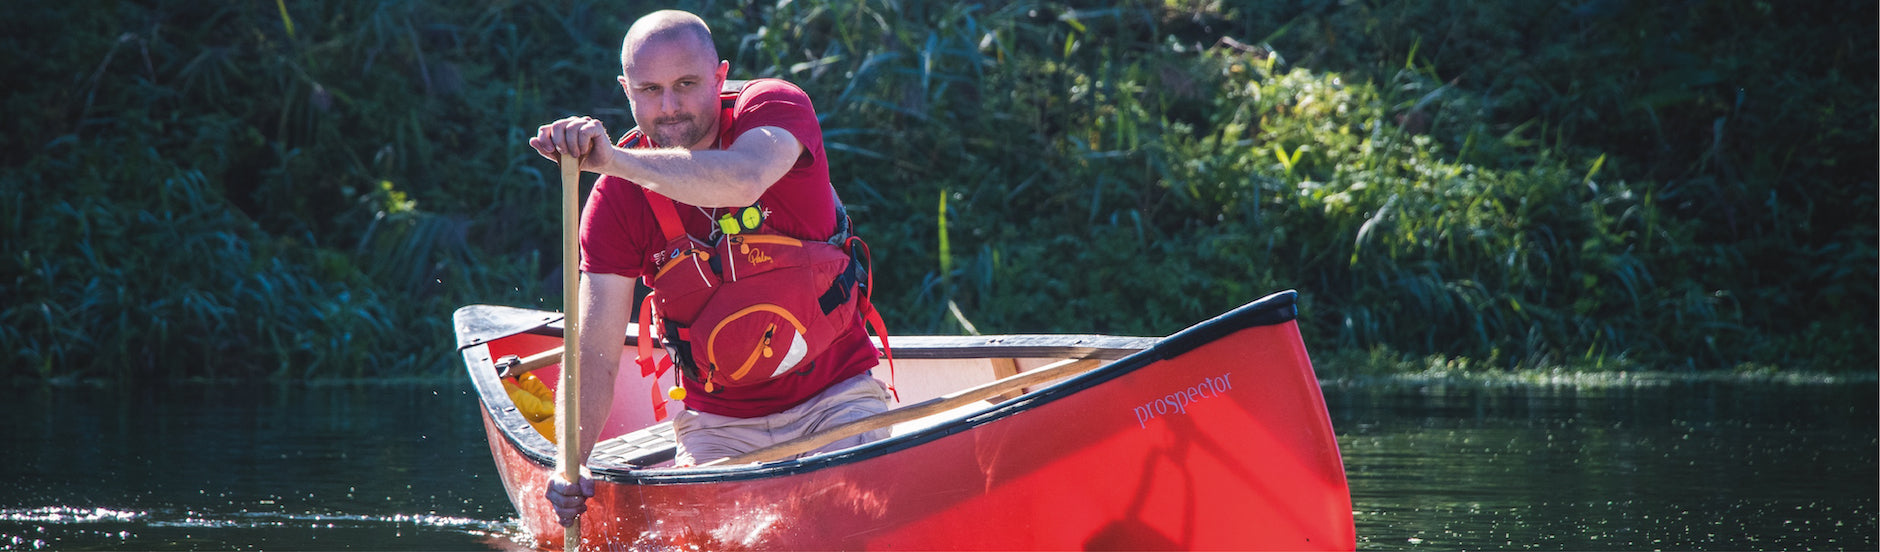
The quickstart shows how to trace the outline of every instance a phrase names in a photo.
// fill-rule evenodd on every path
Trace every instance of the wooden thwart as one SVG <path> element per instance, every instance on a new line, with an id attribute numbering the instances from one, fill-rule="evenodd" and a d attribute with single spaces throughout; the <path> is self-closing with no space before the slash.
<path id="1" fill-rule="evenodd" d="M 1153 345 L 1157 338 L 1073 335 L 1000 335 L 996 336 L 910 336 L 897 338 L 895 350 L 897 358 L 924 359 L 987 359 L 993 363 L 996 378 L 1018 373 L 1017 358 L 1095 358 L 1109 360 L 1120 359 Z M 512 377 L 557 364 L 563 348 L 558 347 L 525 357 L 510 355 L 497 359 L 494 363 L 500 377 Z M 629 333 L 627 343 L 631 346 L 633 334 Z"/>
<path id="2" fill-rule="evenodd" d="M 1014 358 L 991 358 L 989 360 L 993 368 L 994 378 L 1001 379 L 1019 374 L 1021 370 Z M 995 404 L 1010 400 L 1022 395 L 1027 390 L 1020 388 L 1002 394 L 989 399 Z"/>
<path id="3" fill-rule="evenodd" d="M 738 464 L 774 461 L 805 453 L 842 439 L 948 411 L 975 402 L 987 400 L 1014 391 L 1089 371 L 1101 363 L 1101 359 L 1083 358 L 1066 360 L 915 404 L 881 413 L 818 433 L 783 442 L 741 455 L 709 462 L 703 465 Z"/>

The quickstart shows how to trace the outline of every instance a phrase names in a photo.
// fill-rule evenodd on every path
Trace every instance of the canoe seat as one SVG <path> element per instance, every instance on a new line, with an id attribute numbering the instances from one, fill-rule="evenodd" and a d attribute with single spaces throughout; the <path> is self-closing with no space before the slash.
<path id="1" fill-rule="evenodd" d="M 592 453 L 590 462 L 623 464 L 635 467 L 647 467 L 673 460 L 676 454 L 676 440 L 672 424 L 668 422 L 660 422 L 645 428 L 610 439 L 598 443 Z"/>

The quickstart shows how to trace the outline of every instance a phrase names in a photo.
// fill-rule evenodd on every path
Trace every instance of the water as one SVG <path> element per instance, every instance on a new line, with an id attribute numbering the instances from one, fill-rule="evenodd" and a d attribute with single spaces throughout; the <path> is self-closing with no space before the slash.
<path id="1" fill-rule="evenodd" d="M 1327 389 L 1328 401 L 1347 466 L 1362 550 L 1726 550 L 1875 549 L 1880 486 L 1875 385 L 1776 385 L 1765 383 L 1660 383 L 1643 387 L 1494 386 Z"/>
<path id="2" fill-rule="evenodd" d="M 1384 550 L 1532 549 L 1536 550 L 1765 549 L 1874 549 L 1877 530 L 1876 389 L 1872 383 L 1832 385 L 1689 383 L 1630 388 L 1440 386 L 1327 388 L 1326 392 L 1350 475 L 1360 548 Z M 493 467 L 467 383 L 384 386 L 181 386 L 158 390 L 0 388 L 13 422 L 0 438 L 0 549 L 373 549 L 461 550 L 517 548 L 520 535 Z"/>
<path id="3" fill-rule="evenodd" d="M 494 470 L 467 384 L 349 387 L 289 387 L 179 386 L 167 390 L 0 389 L 0 399 L 12 407 L 10 428 L 0 435 L 0 521 L 0 549 L 304 549 L 486 549 L 515 547 L 513 513 Z"/>

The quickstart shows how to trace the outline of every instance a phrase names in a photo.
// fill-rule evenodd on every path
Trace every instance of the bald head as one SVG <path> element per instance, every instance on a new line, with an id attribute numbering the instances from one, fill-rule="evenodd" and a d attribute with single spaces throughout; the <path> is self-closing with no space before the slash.
<path id="1" fill-rule="evenodd" d="M 694 52 L 714 61 L 718 59 L 709 28 L 702 19 L 692 13 L 676 10 L 660 10 L 642 17 L 630 27 L 623 41 L 621 57 L 622 68 L 630 71 L 636 61 L 636 55 L 656 46 L 671 46 Z"/>
<path id="2" fill-rule="evenodd" d="M 661 146 L 700 149 L 712 147 L 719 128 L 720 91 L 728 73 L 728 63 L 719 59 L 709 31 L 702 19 L 684 11 L 664 10 L 644 16 L 632 25 L 623 41 L 621 56 L 622 72 L 619 81 L 627 95 L 635 121 L 648 136 Z"/>

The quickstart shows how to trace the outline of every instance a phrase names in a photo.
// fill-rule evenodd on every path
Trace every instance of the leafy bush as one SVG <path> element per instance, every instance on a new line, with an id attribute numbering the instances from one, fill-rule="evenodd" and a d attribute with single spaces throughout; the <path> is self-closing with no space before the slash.
<path id="1" fill-rule="evenodd" d="M 779 76 L 804 85 L 822 113 L 836 183 L 874 249 L 880 303 L 897 333 L 1047 331 L 1164 334 L 1280 288 L 1300 288 L 1308 345 L 1349 357 L 1473 357 L 1470 366 L 1612 365 L 1705 370 L 1744 366 L 1869 370 L 1876 362 L 1875 86 L 1874 5 L 1851 2 L 1791 6 L 1744 0 L 1700 3 L 1414 2 L 754 2 L 681 4 L 710 20 L 735 77 Z M 0 247 L 0 346 L 15 355 L 15 377 L 315 377 L 452 373 L 448 312 L 466 302 L 559 305 L 553 171 L 522 143 L 538 124 L 576 112 L 603 117 L 617 135 L 632 123 L 613 80 L 619 33 L 644 10 L 588 1 L 440 3 L 349 0 L 320 4 L 171 2 L 110 4 L 106 10 L 21 2 L 4 7 L 5 49 L 0 68 L 26 87 L 8 95 L 0 185 L 8 239 Z"/>
<path id="2" fill-rule="evenodd" d="M 1734 183 L 1712 174 L 1720 160 L 1660 151 L 1598 148 L 1623 136 L 1712 129 L 1710 88 L 1667 97 L 1668 81 L 1639 82 L 1611 65 L 1691 64 L 1683 72 L 1716 72 L 1707 61 L 1653 45 L 1688 28 L 1665 29 L 1656 7 L 1620 2 L 1608 8 L 1629 15 L 1567 13 L 1550 30 L 1530 18 L 1563 9 L 1548 3 L 1515 3 L 1504 8 L 1408 3 L 1222 8 L 1216 3 L 1122 3 L 1084 9 L 1018 4 L 989 7 L 795 3 L 740 20 L 760 27 L 743 33 L 806 53 L 754 60 L 748 71 L 803 81 L 823 103 L 831 135 L 860 138 L 843 146 L 837 188 L 862 197 L 862 230 L 891 247 L 887 276 L 912 295 L 889 309 L 919 331 L 1091 331 L 1162 334 L 1276 288 L 1299 287 L 1306 294 L 1307 336 L 1318 347 L 1446 352 L 1535 365 L 1612 356 L 1643 356 L 1654 366 L 1715 369 L 1758 358 L 1793 367 L 1865 368 L 1874 355 L 1869 339 L 1849 340 L 1843 356 L 1820 358 L 1782 344 L 1802 326 L 1872 334 L 1874 295 L 1850 291 L 1874 280 L 1872 209 L 1818 218 L 1842 228 L 1826 238 L 1840 258 L 1813 258 L 1805 273 L 1835 271 L 1831 294 L 1858 307 L 1834 310 L 1776 266 L 1745 258 L 1741 235 L 1719 236 L 1691 202 L 1735 188 L 1769 188 L 1791 175 L 1738 171 Z M 1868 113 L 1865 118 L 1820 124 L 1872 128 L 1871 92 L 1837 77 L 1829 89 L 1801 96 Z M 1805 194 L 1872 206 L 1872 166 L 1825 177 L 1841 183 Z M 1872 141 L 1841 130 L 1846 142 L 1810 141 L 1834 158 L 1869 158 Z M 1812 304 L 1833 322 L 1786 319 L 1784 305 Z M 1538 33 L 1542 55 L 1516 48 L 1480 56 Z M 1608 94 L 1540 94 L 1578 81 Z M 1714 25 L 1716 15 L 1696 10 L 1679 25 Z M 1753 112 L 1735 111 L 1744 126 L 1763 127 Z M 1281 60 L 1287 50 L 1300 54 L 1311 70 Z M 1805 30 L 1783 28 L 1777 40 L 1801 40 Z M 1707 40 L 1742 40 L 1743 33 L 1705 33 Z M 1773 242 L 1821 240 L 1790 234 Z M 1683 173 L 1670 184 L 1652 178 Z"/>

